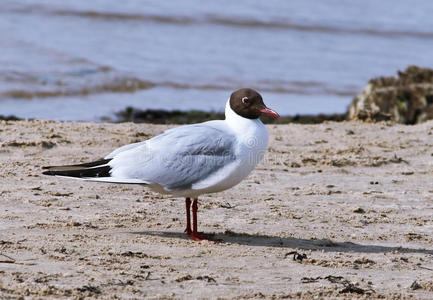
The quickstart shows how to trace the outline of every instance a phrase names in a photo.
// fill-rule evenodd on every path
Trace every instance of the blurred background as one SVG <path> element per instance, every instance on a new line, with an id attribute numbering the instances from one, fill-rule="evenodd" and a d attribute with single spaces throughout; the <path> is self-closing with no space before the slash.
<path id="1" fill-rule="evenodd" d="M 390 76 L 412 64 L 433 68 L 433 2 L 428 0 L 403 1 L 291 0 L 198 1 L 118 0 L 2 0 L 0 11 L 0 114 L 28 118 L 94 121 L 115 119 L 115 114 L 129 106 L 140 109 L 195 110 L 223 112 L 226 100 L 232 91 L 241 87 L 253 87 L 261 92 L 267 104 L 283 115 L 330 113 L 343 113 L 355 95 L 361 92 L 370 78 L 381 76 Z"/>

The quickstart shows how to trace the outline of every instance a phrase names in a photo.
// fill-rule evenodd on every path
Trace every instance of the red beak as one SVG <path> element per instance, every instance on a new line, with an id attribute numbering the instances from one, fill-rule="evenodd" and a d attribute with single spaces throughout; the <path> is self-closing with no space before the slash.
<path id="1" fill-rule="evenodd" d="M 265 114 L 271 116 L 275 118 L 279 118 L 281 116 L 278 113 L 273 110 L 269 108 L 266 107 L 262 109 L 259 111 L 263 114 Z"/>

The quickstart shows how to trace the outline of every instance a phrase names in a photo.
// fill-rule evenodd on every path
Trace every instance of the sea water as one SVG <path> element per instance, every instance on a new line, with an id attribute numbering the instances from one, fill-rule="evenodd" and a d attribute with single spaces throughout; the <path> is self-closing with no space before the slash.
<path id="1" fill-rule="evenodd" d="M 255 87 L 263 96 L 266 104 L 283 115 L 329 113 L 343 113 L 356 94 L 360 93 L 370 78 L 381 76 L 390 76 L 412 64 L 433 68 L 433 2 L 428 0 L 400 1 L 299 0 L 185 1 L 129 0 L 70 1 L 56 0 L 3 0 L 0 9 L 0 115 L 13 115 L 23 118 L 98 121 L 103 117 L 109 117 L 128 106 L 140 108 L 223 111 L 226 100 L 233 90 L 243 87 Z"/>

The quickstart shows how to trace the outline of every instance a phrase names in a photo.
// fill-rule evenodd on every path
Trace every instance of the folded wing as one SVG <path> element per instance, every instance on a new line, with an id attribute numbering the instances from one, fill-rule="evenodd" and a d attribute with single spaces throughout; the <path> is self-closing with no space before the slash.
<path id="1" fill-rule="evenodd" d="M 119 153 L 113 157 L 109 164 L 112 169 L 110 174 L 114 178 L 123 178 L 138 179 L 148 183 L 160 185 L 168 191 L 186 189 L 191 188 L 193 184 L 211 175 L 235 161 L 235 137 L 226 130 L 222 130 L 216 126 L 218 123 L 207 122 L 200 124 L 188 125 L 171 129 L 160 135 L 155 137 L 136 147 Z"/>

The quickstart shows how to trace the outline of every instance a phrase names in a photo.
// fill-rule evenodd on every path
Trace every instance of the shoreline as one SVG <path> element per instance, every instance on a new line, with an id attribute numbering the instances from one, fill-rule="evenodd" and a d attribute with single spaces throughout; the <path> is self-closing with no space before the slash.
<path id="1" fill-rule="evenodd" d="M 107 116 L 101 118 L 95 122 L 100 123 L 104 122 L 113 123 L 123 123 L 127 122 L 155 124 L 190 124 L 208 121 L 211 120 L 220 120 L 224 119 L 224 112 L 189 110 L 184 111 L 178 110 L 172 110 L 150 109 L 142 110 L 130 107 L 128 107 L 123 110 L 116 113 L 111 117 Z M 266 124 L 318 124 L 327 121 L 336 121 L 338 122 L 347 120 L 347 113 L 321 114 L 306 114 L 284 115 L 277 119 L 266 117 L 262 117 L 261 120 Z M 25 120 L 38 120 L 36 119 L 28 119 L 22 118 L 12 115 L 0 115 L 0 120 L 12 121 Z M 70 122 L 82 122 L 80 121 L 67 121 Z M 82 121 L 86 123 L 90 121 Z"/>

